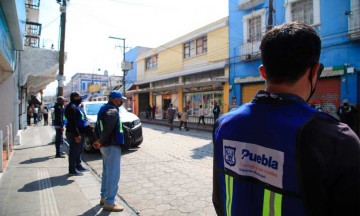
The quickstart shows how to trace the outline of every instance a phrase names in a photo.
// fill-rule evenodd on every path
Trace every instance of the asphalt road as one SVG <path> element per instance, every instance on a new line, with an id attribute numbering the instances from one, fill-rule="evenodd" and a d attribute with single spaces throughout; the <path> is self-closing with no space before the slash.
<path id="1" fill-rule="evenodd" d="M 167 215 L 171 216 L 182 215 L 216 215 L 212 202 L 212 156 L 213 150 L 210 132 L 193 130 L 187 131 L 183 130 L 181 131 L 177 128 L 171 131 L 165 126 L 143 123 L 143 132 L 144 140 L 139 148 L 123 151 L 121 161 L 121 173 L 119 189 L 119 195 L 126 201 L 129 206 L 138 211 L 140 215 L 148 216 L 155 215 Z M 83 154 L 83 160 L 87 162 L 98 175 L 101 176 L 102 166 L 101 155 L 100 154 Z"/>

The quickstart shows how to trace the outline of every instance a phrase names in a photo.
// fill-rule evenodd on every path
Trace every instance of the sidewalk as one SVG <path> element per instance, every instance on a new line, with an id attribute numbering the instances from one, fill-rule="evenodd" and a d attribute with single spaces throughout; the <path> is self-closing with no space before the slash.
<path id="1" fill-rule="evenodd" d="M 118 215 L 125 216 L 137 214 L 118 197 L 117 201 L 125 207 L 125 211 L 118 213 L 103 211 L 99 203 L 100 197 L 99 193 L 101 184 L 99 177 L 93 172 L 85 172 L 83 176 L 68 176 L 68 157 L 64 158 L 54 158 L 55 147 L 51 140 L 55 133 L 51 126 L 44 126 L 36 125 L 29 127 L 21 133 L 21 145 L 15 147 L 13 154 L 4 173 L 0 174 L 0 215 L 13 216 L 29 215 L 34 216 L 44 216 L 53 215 L 57 216 L 92 215 Z M 62 150 L 68 152 L 66 144 Z"/>

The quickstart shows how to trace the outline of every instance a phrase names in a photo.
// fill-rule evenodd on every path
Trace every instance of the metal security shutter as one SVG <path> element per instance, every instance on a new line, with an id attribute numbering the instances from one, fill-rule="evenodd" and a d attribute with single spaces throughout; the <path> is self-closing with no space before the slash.
<path id="1" fill-rule="evenodd" d="M 323 78 L 319 80 L 317 84 L 315 93 L 314 94 L 309 102 L 309 104 L 315 104 L 317 108 L 318 107 L 321 107 L 322 111 L 327 113 L 337 118 L 336 112 L 340 104 L 340 96 L 341 98 L 340 89 L 340 78 L 338 77 L 333 77 L 329 78 Z"/>
<path id="2" fill-rule="evenodd" d="M 246 103 L 250 102 L 258 91 L 260 90 L 264 90 L 265 88 L 265 83 L 257 83 L 253 84 L 246 84 L 242 85 L 241 93 L 242 97 L 241 103 L 243 104 Z"/>

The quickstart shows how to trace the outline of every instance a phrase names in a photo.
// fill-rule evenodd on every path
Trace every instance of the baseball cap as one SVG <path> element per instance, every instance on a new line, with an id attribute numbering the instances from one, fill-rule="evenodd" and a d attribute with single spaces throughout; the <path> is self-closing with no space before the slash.
<path id="1" fill-rule="evenodd" d="M 114 99 L 118 98 L 122 98 L 123 100 L 127 100 L 127 98 L 123 96 L 121 92 L 116 90 L 114 90 L 110 92 L 109 97 L 110 98 Z"/>
<path id="2" fill-rule="evenodd" d="M 72 100 L 76 97 L 80 97 L 78 96 L 82 97 L 82 96 L 79 92 L 75 91 L 71 93 L 70 96 L 70 100 Z"/>

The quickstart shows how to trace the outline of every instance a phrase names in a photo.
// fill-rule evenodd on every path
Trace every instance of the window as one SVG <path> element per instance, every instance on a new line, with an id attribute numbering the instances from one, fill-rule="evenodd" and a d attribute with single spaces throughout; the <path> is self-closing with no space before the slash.
<path id="1" fill-rule="evenodd" d="M 297 21 L 302 22 L 309 25 L 316 25 L 320 24 L 320 0 L 288 0 L 287 4 L 286 5 L 286 21 L 288 22 Z"/>
<path id="2" fill-rule="evenodd" d="M 195 40 L 188 42 L 184 44 L 184 58 L 187 58 L 195 56 L 207 52 L 207 36 L 203 36 L 205 37 L 198 38 Z"/>
<path id="3" fill-rule="evenodd" d="M 261 57 L 259 56 L 260 52 L 259 48 L 262 37 L 265 33 L 266 29 L 266 13 L 265 9 L 260 9 L 255 11 L 254 11 L 244 16 L 243 17 L 243 42 L 240 46 L 240 58 L 243 60 L 247 60 L 257 58 Z"/>
<path id="4" fill-rule="evenodd" d="M 305 23 L 306 24 L 313 24 L 314 20 L 313 15 L 313 4 L 312 0 L 304 0 L 306 1 L 302 1 L 294 2 L 291 6 L 292 21 L 296 21 Z"/>
<path id="5" fill-rule="evenodd" d="M 248 24 L 249 25 L 248 30 L 248 42 L 257 41 L 261 41 L 262 36 L 261 23 L 261 16 L 258 16 L 251 19 L 249 19 Z"/>
<path id="6" fill-rule="evenodd" d="M 266 13 L 265 9 L 260 9 L 248 14 L 244 16 L 243 17 L 243 31 L 244 39 L 243 43 L 249 43 L 261 41 L 261 39 L 266 29 L 266 22 L 265 24 L 266 17 Z"/>
<path id="7" fill-rule="evenodd" d="M 148 58 L 146 58 L 145 62 L 146 60 L 146 70 L 152 69 L 156 69 L 158 66 L 158 55 L 153 55 L 155 56 L 152 56 Z"/>
<path id="8" fill-rule="evenodd" d="M 199 54 L 206 53 L 207 51 L 207 38 L 206 36 L 201 38 L 200 38 L 196 40 L 196 48 L 197 48 L 196 52 L 197 56 Z"/>

